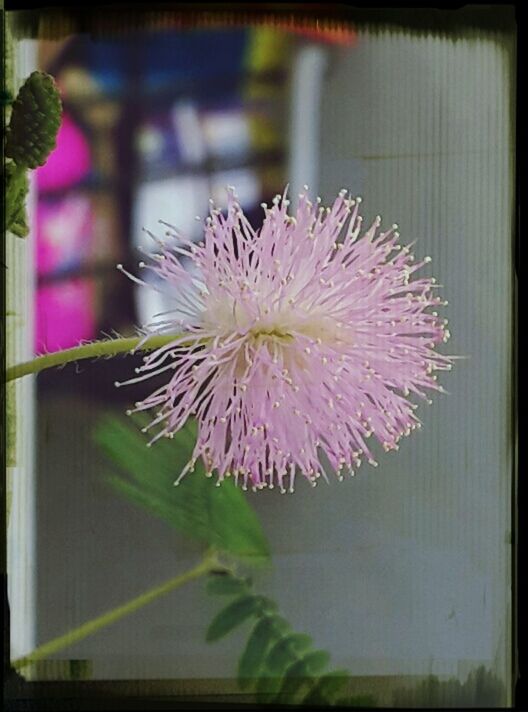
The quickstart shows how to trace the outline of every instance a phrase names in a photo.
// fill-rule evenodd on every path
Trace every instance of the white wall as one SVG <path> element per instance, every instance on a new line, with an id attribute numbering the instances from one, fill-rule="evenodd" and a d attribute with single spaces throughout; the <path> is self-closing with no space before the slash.
<path id="1" fill-rule="evenodd" d="M 340 663 L 359 673 L 424 672 L 462 674 L 482 662 L 506 679 L 510 663 L 510 532 L 511 444 L 510 422 L 512 258 L 512 148 L 510 143 L 508 54 L 500 43 L 473 39 L 455 41 L 381 33 L 376 36 L 361 33 L 357 48 L 339 56 L 323 84 L 320 192 L 327 202 L 344 186 L 363 196 L 363 209 L 371 219 L 379 212 L 388 225 L 398 222 L 404 242 L 416 241 L 416 254 L 433 256 L 431 271 L 443 286 L 452 337 L 444 352 L 469 356 L 441 379 L 451 395 L 436 397 L 433 405 L 419 408 L 425 427 L 406 441 L 397 454 L 384 455 L 378 470 L 362 470 L 359 478 L 340 486 L 300 494 L 283 505 L 266 501 L 276 545 L 282 550 L 281 577 L 291 608 L 304 628 L 319 627 L 319 639 L 339 656 Z"/>

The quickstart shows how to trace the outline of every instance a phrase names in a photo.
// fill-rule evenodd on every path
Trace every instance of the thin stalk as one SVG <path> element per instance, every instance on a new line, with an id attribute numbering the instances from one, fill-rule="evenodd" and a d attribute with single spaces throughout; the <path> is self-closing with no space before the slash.
<path id="1" fill-rule="evenodd" d="M 128 337 L 95 341 L 75 347 L 39 356 L 29 361 L 9 367 L 6 371 L 6 383 L 30 374 L 35 374 L 48 368 L 59 366 L 78 360 L 108 356 L 112 356 L 122 353 L 133 352 L 144 337 Z M 141 350 L 147 351 L 159 348 L 177 339 L 180 334 L 158 335 L 151 337 L 142 344 Z"/>
<path id="2" fill-rule="evenodd" d="M 220 568 L 222 568 L 214 555 L 207 556 L 195 567 L 142 594 L 128 602 L 102 615 L 97 617 L 35 649 L 32 653 L 11 662 L 11 666 L 15 669 L 20 669 L 32 663 L 45 659 L 49 656 L 93 634 L 107 626 L 134 612 L 158 598 L 187 583 Z"/>

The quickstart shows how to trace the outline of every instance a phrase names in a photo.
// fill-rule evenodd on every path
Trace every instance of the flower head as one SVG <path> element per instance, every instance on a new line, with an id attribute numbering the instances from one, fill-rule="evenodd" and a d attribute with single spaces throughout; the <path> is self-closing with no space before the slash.
<path id="1" fill-rule="evenodd" d="M 202 457 L 209 475 L 216 471 L 219 485 L 229 475 L 256 489 L 278 487 L 292 492 L 296 473 L 303 474 L 314 486 L 320 476 L 326 477 L 319 460 L 322 452 L 341 480 L 343 471 L 353 474 L 364 458 L 377 465 L 367 440 L 373 434 L 386 450 L 397 449 L 399 439 L 421 425 L 409 396 L 414 395 L 427 399 L 426 389 L 441 390 L 433 371 L 450 369 L 452 359 L 436 352 L 435 345 L 448 339 L 447 322 L 429 309 L 445 302 L 435 295 L 435 279 L 413 276 L 430 258 L 415 262 L 409 248 L 398 245 L 397 225 L 381 231 L 379 216 L 365 232 L 359 214 L 360 198 L 353 200 L 342 190 L 330 208 L 319 207 L 301 193 L 295 215 L 289 216 L 287 196 L 276 196 L 271 207 L 263 204 L 265 215 L 262 227 L 256 232 L 243 214 L 233 189 L 229 189 L 227 214 L 213 208 L 206 219 L 204 240 L 196 245 L 172 229 L 166 234 L 178 240 L 173 248 L 158 240 L 160 251 L 149 266 L 164 283 L 177 290 L 175 300 L 179 317 L 169 313 L 145 330 L 145 335 L 180 332 L 174 340 L 144 357 L 139 377 L 128 384 L 166 371 L 167 381 L 137 406 L 136 410 L 155 409 L 157 414 L 152 423 L 160 428 L 151 442 L 163 436 L 172 437 L 192 415 L 198 422 L 198 435 L 192 459 L 176 482 Z M 191 259 L 195 270 L 184 269 L 180 258 Z"/>

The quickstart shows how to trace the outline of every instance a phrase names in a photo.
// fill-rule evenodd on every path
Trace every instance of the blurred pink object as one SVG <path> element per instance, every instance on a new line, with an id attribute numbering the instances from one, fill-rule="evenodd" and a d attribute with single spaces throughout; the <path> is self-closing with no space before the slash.
<path id="1" fill-rule="evenodd" d="M 93 280 L 81 279 L 76 279 L 40 287 L 37 291 L 36 304 L 36 334 L 35 353 L 39 354 L 76 346 L 81 340 L 94 338 L 96 327 L 94 308 L 95 286 Z"/>
<path id="2" fill-rule="evenodd" d="M 50 200 L 40 196 L 37 207 L 37 235 L 36 246 L 37 272 L 39 276 L 73 272 L 82 267 L 90 252 L 93 235 L 94 215 L 91 200 L 87 195 L 71 193 L 60 199 Z M 96 327 L 94 313 L 94 288 L 90 281 L 66 278 L 64 281 L 37 288 L 35 352 L 52 351 L 77 345 L 83 339 L 94 338 Z"/>
<path id="3" fill-rule="evenodd" d="M 88 142 L 80 128 L 76 125 L 67 113 L 63 113 L 61 125 L 57 137 L 57 146 L 51 153 L 46 163 L 36 171 L 37 175 L 37 183 L 39 191 L 43 191 L 63 189 L 81 181 L 89 172 L 91 168 L 91 161 L 90 148 Z"/>
<path id="4" fill-rule="evenodd" d="M 93 235 L 94 217 L 92 202 L 89 196 L 75 191 L 52 197 L 46 197 L 46 191 L 66 189 L 76 185 L 89 173 L 91 166 L 90 148 L 85 136 L 69 115 L 65 113 L 58 133 L 56 149 L 51 153 L 46 164 L 37 170 L 37 183 L 38 189 L 36 254 L 37 274 L 41 276 L 79 270 L 90 254 Z M 69 279 L 37 288 L 35 348 L 36 353 L 51 352 L 77 345 L 81 340 L 94 338 L 96 329 L 94 307 L 95 287 L 92 281 L 84 279 Z"/>
<path id="5" fill-rule="evenodd" d="M 42 197 L 38 200 L 37 211 L 37 270 L 39 275 L 80 267 L 84 259 L 89 255 L 92 239 L 94 218 L 91 200 L 88 196 L 77 193 L 72 193 L 59 199 L 51 200 Z"/>

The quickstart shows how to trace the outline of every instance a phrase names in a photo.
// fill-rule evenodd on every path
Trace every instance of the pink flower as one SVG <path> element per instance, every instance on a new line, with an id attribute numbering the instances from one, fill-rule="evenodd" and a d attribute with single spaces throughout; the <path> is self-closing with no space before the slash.
<path id="1" fill-rule="evenodd" d="M 321 452 L 340 477 L 360 466 L 363 458 L 377 465 L 367 440 L 373 434 L 386 450 L 397 449 L 399 439 L 421 425 L 409 396 L 414 395 L 427 399 L 426 389 L 441 391 L 433 371 L 451 369 L 452 358 L 437 353 L 434 346 L 448 339 L 447 321 L 428 309 L 447 303 L 434 295 L 435 279 L 413 276 L 430 258 L 415 262 L 408 248 L 398 245 L 397 225 L 381 232 L 379 216 L 363 234 L 358 210 L 361 199 L 352 200 L 342 190 L 331 208 L 318 207 L 302 193 L 294 216 L 288 216 L 286 195 L 276 196 L 270 209 L 264 203 L 265 218 L 260 231 L 254 231 L 242 211 L 231 188 L 226 216 L 214 208 L 205 222 L 205 240 L 197 245 L 182 237 L 172 228 L 166 235 L 179 240 L 171 249 L 160 241 L 161 253 L 153 256 L 151 268 L 164 283 L 177 291 L 176 303 L 181 319 L 169 314 L 145 330 L 145 335 L 181 332 L 174 341 L 145 356 L 139 377 L 126 382 L 133 383 L 166 371 L 168 380 L 134 409 L 156 409 L 159 431 L 149 444 L 163 436 L 172 437 L 192 415 L 198 420 L 198 434 L 193 456 L 176 483 L 203 457 L 209 477 L 216 470 L 219 484 L 230 475 L 255 489 L 278 485 L 282 492 L 293 489 L 296 472 L 305 476 L 315 487 L 320 476 L 326 477 L 320 463 Z M 184 269 L 180 262 L 182 255 L 194 262 L 194 272 Z"/>

